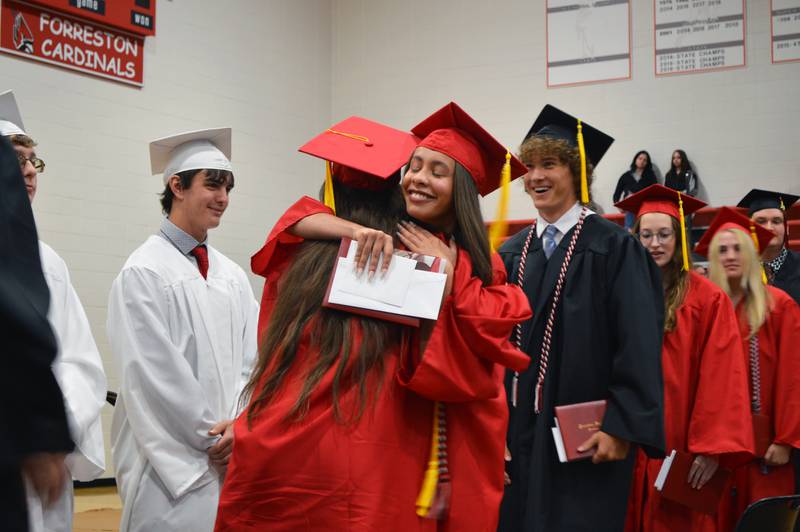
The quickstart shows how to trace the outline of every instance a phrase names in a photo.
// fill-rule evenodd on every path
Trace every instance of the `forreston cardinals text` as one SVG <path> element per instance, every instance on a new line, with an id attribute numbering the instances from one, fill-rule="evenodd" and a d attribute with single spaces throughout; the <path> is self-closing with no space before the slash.
<path id="1" fill-rule="evenodd" d="M 0 5 L 0 51 L 20 57 L 55 65 L 122 82 L 141 86 L 143 81 L 144 37 L 101 24 L 87 21 L 81 18 L 16 0 L 1 0 Z"/>
<path id="2" fill-rule="evenodd" d="M 42 11 L 39 20 L 39 30 L 44 39 L 41 43 L 41 55 L 77 66 L 98 70 L 110 75 L 134 79 L 136 75 L 136 59 L 142 51 L 139 40 L 127 36 L 117 35 L 81 22 L 75 22 Z"/>

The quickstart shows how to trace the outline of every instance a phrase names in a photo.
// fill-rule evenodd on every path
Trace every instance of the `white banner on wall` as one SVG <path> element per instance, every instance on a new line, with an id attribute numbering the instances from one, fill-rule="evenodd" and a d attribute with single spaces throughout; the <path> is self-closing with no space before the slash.
<path id="1" fill-rule="evenodd" d="M 800 60 L 800 0 L 771 0 L 772 60 L 775 63 Z"/>
<path id="2" fill-rule="evenodd" d="M 631 71 L 630 48 L 630 5 L 628 0 L 546 0 L 547 63 L 547 86 L 551 87 L 617 79 L 629 79 Z"/>
<path id="3" fill-rule="evenodd" d="M 745 65 L 745 7 L 744 0 L 654 0 L 655 44 L 655 74 L 662 75 L 740 67 Z"/>

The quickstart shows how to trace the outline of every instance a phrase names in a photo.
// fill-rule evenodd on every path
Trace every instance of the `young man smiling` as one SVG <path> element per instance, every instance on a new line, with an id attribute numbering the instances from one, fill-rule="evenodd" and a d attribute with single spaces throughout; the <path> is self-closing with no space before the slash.
<path id="1" fill-rule="evenodd" d="M 113 457 L 120 494 L 124 504 L 120 531 L 163 532 L 176 530 L 209 531 L 213 529 L 220 488 L 233 443 L 232 421 L 237 411 L 239 395 L 255 362 L 258 307 L 243 269 L 206 243 L 209 230 L 218 226 L 227 207 L 234 180 L 230 162 L 231 130 L 225 128 L 186 133 L 153 141 L 149 149 L 153 174 L 163 173 L 164 187 L 161 203 L 166 216 L 159 231 L 132 253 L 113 285 L 109 301 L 108 336 L 120 368 L 121 386 L 112 424 Z"/>
<path id="2" fill-rule="evenodd" d="M 535 225 L 510 238 L 500 249 L 511 282 L 519 282 L 519 268 L 524 268 L 521 284 L 534 310 L 534 318 L 523 325 L 518 336 L 520 347 L 533 358 L 529 370 L 506 377 L 510 406 L 508 484 L 501 509 L 500 531 L 617 531 L 623 528 L 635 454 L 631 447 L 639 445 L 651 456 L 663 456 L 663 390 L 660 359 L 663 324 L 663 291 L 657 266 L 638 242 L 621 228 L 590 211 L 578 201 L 585 187 L 587 203 L 593 163 L 597 163 L 614 140 L 555 108 L 546 106 L 521 146 L 521 158 L 529 170 L 524 179 L 525 191 L 530 195 L 539 214 Z M 577 449 L 596 449 L 591 460 L 560 463 L 552 437 L 554 407 L 606 399 L 607 407 L 599 429 Z M 586 164 L 586 183 L 581 183 L 582 163 Z M 582 159 L 580 144 L 585 140 L 586 161 Z"/>

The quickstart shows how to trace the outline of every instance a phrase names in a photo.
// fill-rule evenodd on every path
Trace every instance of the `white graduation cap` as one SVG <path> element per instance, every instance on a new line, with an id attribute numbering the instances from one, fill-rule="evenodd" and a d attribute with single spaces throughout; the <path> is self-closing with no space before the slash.
<path id="1" fill-rule="evenodd" d="M 232 131 L 230 127 L 209 129 L 187 132 L 154 140 L 150 144 L 151 171 L 153 175 L 162 173 L 165 185 L 171 176 L 187 170 L 215 169 L 233 171 L 230 161 Z"/>
<path id="2" fill-rule="evenodd" d="M 0 94 L 0 136 L 8 136 L 20 134 L 25 135 L 21 114 L 12 90 L 8 90 Z"/>

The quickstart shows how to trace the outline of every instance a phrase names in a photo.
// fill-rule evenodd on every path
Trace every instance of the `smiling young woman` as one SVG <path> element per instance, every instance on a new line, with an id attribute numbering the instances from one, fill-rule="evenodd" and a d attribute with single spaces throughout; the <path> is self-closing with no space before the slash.
<path id="1" fill-rule="evenodd" d="M 509 415 L 502 390 L 504 368 L 525 369 L 530 359 L 508 341 L 514 326 L 532 315 L 520 288 L 507 284 L 500 257 L 491 254 L 477 198 L 497 188 L 507 151 L 457 105 L 450 103 L 414 128 L 413 133 L 423 140 L 403 156 L 409 163 L 401 188 L 408 207 L 408 219 L 397 227 L 397 238 L 409 251 L 446 258 L 448 281 L 438 320 L 426 322 L 403 343 L 404 352 L 384 346 L 376 355 L 385 362 L 383 384 L 354 426 L 336 426 L 333 416 L 319 417 L 320 410 L 329 409 L 335 396 L 328 385 L 335 363 L 309 394 L 310 412 L 289 434 L 318 430 L 322 423 L 333 443 L 352 440 L 353 445 L 332 445 L 314 461 L 314 468 L 288 477 L 325 489 L 303 499 L 303 508 L 281 508 L 282 526 L 271 520 L 269 531 L 311 518 L 322 527 L 343 528 L 355 526 L 373 530 L 494 530 L 503 489 L 503 440 Z M 289 285 L 282 273 L 289 263 L 298 273 L 315 265 L 295 262 L 292 249 L 310 244 L 310 239 L 337 240 L 346 236 L 358 241 L 361 265 L 371 273 L 377 270 L 376 256 L 389 256 L 394 246 L 392 229 L 350 216 L 336 201 L 337 187 L 344 183 L 341 166 L 354 164 L 335 151 L 314 154 L 337 163 L 332 171 L 333 194 L 325 194 L 327 206 L 305 197 L 280 218 L 262 250 L 253 257 L 254 271 L 268 278 L 262 303 L 262 351 L 285 337 L 273 324 L 278 307 L 295 312 L 288 303 L 316 304 L 317 298 L 304 297 L 301 282 L 294 291 L 279 293 Z M 237 515 L 252 501 L 254 523 L 272 501 L 286 500 L 272 495 L 282 488 L 265 486 L 263 502 L 245 496 L 250 484 L 246 473 L 230 492 L 225 511 L 228 526 L 246 524 Z M 350 140 L 359 148 L 368 140 L 378 150 L 371 133 L 336 124 L 321 137 Z M 299 454 L 295 466 L 280 454 L 280 465 L 263 464 L 268 471 L 296 469 L 306 463 Z M 511 178 L 524 174 L 522 163 L 510 157 Z M 319 290 L 321 277 L 315 269 L 308 282 Z M 260 429 L 266 437 L 285 432 L 264 429 L 272 420 Z M 313 442 L 317 450 L 317 435 L 291 441 Z M 260 416 L 275 419 L 275 412 L 266 408 Z M 240 472 L 248 470 L 247 459 L 242 459 Z M 358 459 L 351 455 L 354 445 L 360 450 Z M 251 456 L 258 456 L 257 447 L 250 446 Z M 301 348 L 315 356 L 301 341 Z M 283 436 L 276 445 L 290 441 Z"/>

